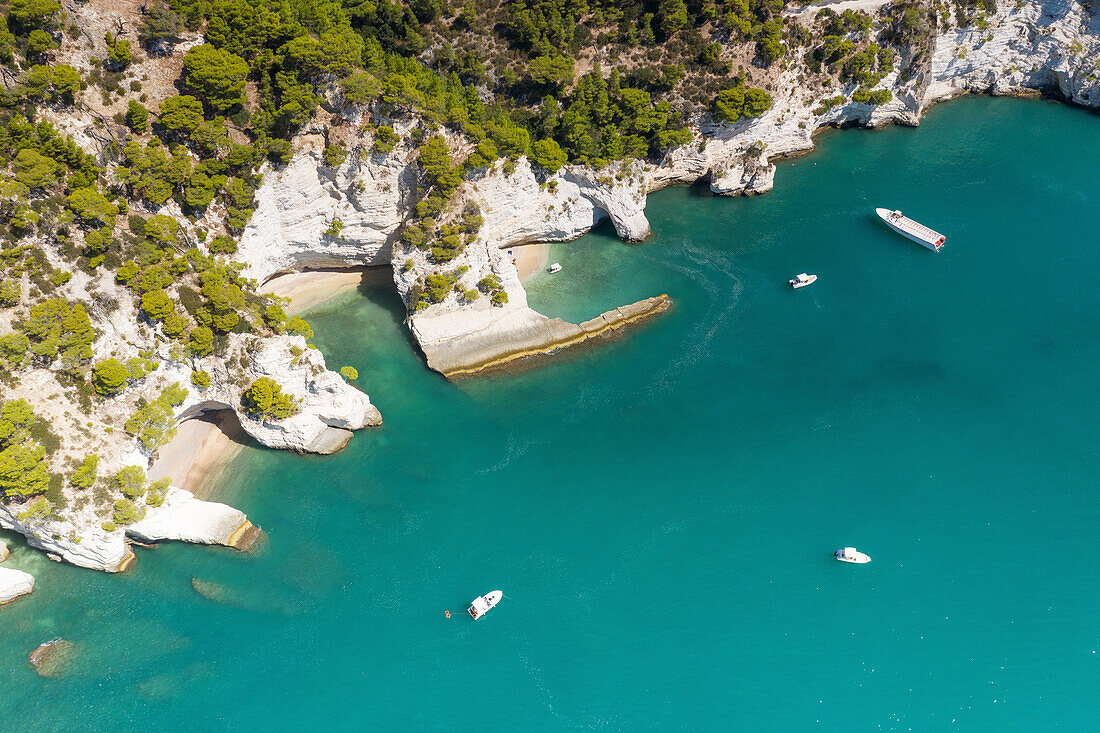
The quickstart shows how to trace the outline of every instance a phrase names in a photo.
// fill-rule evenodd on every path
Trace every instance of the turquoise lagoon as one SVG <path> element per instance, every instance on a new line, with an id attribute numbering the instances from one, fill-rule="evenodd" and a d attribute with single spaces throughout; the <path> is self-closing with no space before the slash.
<path id="1" fill-rule="evenodd" d="M 138 729 L 387 730 L 1086 730 L 1100 719 L 1098 424 L 1100 393 L 1100 288 L 1096 288 L 1100 120 L 1080 110 L 1040 101 L 966 99 L 933 109 L 920 129 L 829 132 L 813 154 L 781 164 L 773 193 L 752 199 L 716 199 L 699 187 L 670 189 L 650 197 L 653 237 L 640 247 L 619 243 L 607 227 L 553 250 L 565 272 L 532 280 L 529 300 L 542 311 L 575 320 L 663 291 L 675 298 L 673 310 L 621 339 L 549 360 L 542 368 L 450 384 L 425 368 L 405 333 L 397 297 L 385 288 L 349 293 L 312 317 L 330 366 L 352 364 L 386 420 L 384 428 L 359 434 L 342 454 L 317 459 L 248 447 L 224 474 L 220 497 L 243 508 L 270 536 L 257 555 L 173 544 L 142 552 L 133 572 L 113 577 L 53 564 L 20 545 L 9 563 L 37 573 L 35 595 L 0 611 L 0 716 L 24 730 Z M 873 217 L 874 206 L 898 207 L 949 236 L 937 255 L 892 234 Z M 80 656 L 67 677 L 40 680 L 25 662 L 30 648 L 59 635 L 76 642 Z M 472 597 L 495 587 L 508 598 L 476 624 L 462 613 Z M 831 552 L 852 543 L 875 558 L 867 567 L 836 563 Z M 785 280 L 804 270 L 821 276 L 813 287 L 791 292 Z M 192 589 L 192 578 L 218 585 L 213 601 Z"/>

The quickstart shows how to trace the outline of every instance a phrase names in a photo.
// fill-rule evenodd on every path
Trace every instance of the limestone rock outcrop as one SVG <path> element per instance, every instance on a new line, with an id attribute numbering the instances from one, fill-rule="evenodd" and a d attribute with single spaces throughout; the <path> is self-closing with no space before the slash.
<path id="1" fill-rule="evenodd" d="M 0 506 L 0 527 L 18 532 L 23 535 L 29 545 L 77 566 L 117 573 L 127 569 L 133 560 L 133 552 L 126 543 L 122 530 L 106 531 L 101 526 L 93 511 L 74 512 L 62 520 L 48 519 L 20 519 L 18 515 L 18 505 Z"/>
<path id="2" fill-rule="evenodd" d="M 143 519 L 124 528 L 126 535 L 143 542 L 153 542 L 171 540 L 191 543 L 237 547 L 236 542 L 253 526 L 243 512 L 224 504 L 199 500 L 190 492 L 172 487 L 166 493 L 165 500 L 161 506 L 148 511 Z"/>
<path id="3" fill-rule="evenodd" d="M 31 574 L 11 568 L 0 568 L 0 606 L 6 604 L 32 592 L 35 584 L 35 579 Z"/>
<path id="4" fill-rule="evenodd" d="M 247 263 L 246 275 L 262 282 L 284 272 L 332 267 L 385 264 L 389 262 L 392 239 L 406 213 L 408 192 L 414 181 L 407 161 L 397 154 L 385 156 L 369 153 L 369 148 L 353 153 L 341 166 L 332 169 L 324 164 L 322 151 L 314 148 L 299 153 L 282 169 L 268 172 L 263 184 L 256 193 L 256 209 L 240 240 L 239 248 L 240 258 Z M 335 220 L 343 226 L 337 235 L 326 233 Z"/>

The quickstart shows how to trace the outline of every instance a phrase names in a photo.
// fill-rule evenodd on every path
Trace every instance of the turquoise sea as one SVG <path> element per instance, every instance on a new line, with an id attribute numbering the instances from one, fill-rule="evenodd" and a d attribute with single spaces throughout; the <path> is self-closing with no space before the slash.
<path id="1" fill-rule="evenodd" d="M 53 564 L 17 543 L 11 564 L 37 573 L 34 595 L 0 611 L 0 717 L 25 730 L 475 730 L 1088 730 L 1100 719 L 1100 537 L 1099 532 L 1100 268 L 1100 118 L 1053 102 L 981 99 L 959 100 L 933 109 L 919 129 L 826 132 L 814 154 L 780 164 L 773 193 L 752 199 L 715 199 L 702 187 L 669 189 L 651 197 L 652 239 L 639 246 L 620 244 L 607 227 L 552 251 L 566 270 L 530 282 L 530 301 L 542 311 L 575 320 L 664 291 L 676 300 L 670 313 L 610 344 L 555 358 L 539 369 L 450 384 L 426 368 L 405 334 L 398 298 L 382 287 L 348 294 L 311 318 L 330 366 L 352 364 L 386 420 L 383 429 L 359 434 L 341 454 L 317 459 L 249 447 L 226 471 L 221 497 L 245 510 L 270 536 L 254 556 L 178 544 L 142 552 L 132 573 L 109 576 Z M 872 216 L 874 206 L 898 207 L 949 236 L 936 255 L 891 233 Z M 32 647 L 58 635 L 77 643 L 78 656 L 67 677 L 40 680 L 25 661 Z M 507 595 L 499 607 L 476 624 L 462 613 L 472 597 L 496 587 Z M 870 566 L 837 564 L 831 553 L 847 543 L 872 555 Z M 804 270 L 821 276 L 813 287 L 791 292 L 785 280 Z M 213 601 L 193 590 L 192 577 L 218 585 Z"/>

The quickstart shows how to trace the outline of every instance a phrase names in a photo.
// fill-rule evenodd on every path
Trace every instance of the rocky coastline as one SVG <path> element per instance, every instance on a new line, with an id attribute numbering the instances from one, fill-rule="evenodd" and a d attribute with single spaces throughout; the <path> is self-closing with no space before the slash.
<path id="1" fill-rule="evenodd" d="M 476 236 L 447 267 L 458 273 L 453 293 L 423 309 L 414 309 L 411 295 L 425 277 L 441 270 L 424 251 L 401 244 L 400 233 L 412 217 L 418 175 L 413 131 L 421 122 L 412 116 L 389 120 L 399 139 L 385 154 L 374 149 L 375 132 L 355 106 L 339 108 L 309 124 L 294 141 L 294 154 L 287 166 L 267 170 L 236 256 L 245 275 L 262 285 L 281 275 L 321 268 L 391 267 L 393 283 L 410 308 L 407 327 L 429 366 L 449 378 L 464 378 L 614 335 L 667 309 L 673 300 L 664 294 L 618 308 L 576 325 L 530 309 L 518 272 L 505 249 L 526 243 L 573 240 L 608 218 L 624 242 L 643 242 L 651 231 L 645 212 L 647 195 L 666 186 L 705 180 L 716 195 L 763 194 L 775 185 L 776 161 L 812 150 L 817 131 L 836 126 L 916 125 L 933 104 L 967 93 L 1002 95 L 1050 94 L 1090 109 L 1100 108 L 1100 40 L 1091 11 L 1079 3 L 1047 0 L 1006 5 L 962 29 L 946 20 L 919 61 L 888 73 L 875 88 L 891 91 L 891 101 L 876 107 L 851 100 L 852 88 L 806 88 L 803 63 L 796 58 L 780 67 L 771 83 L 772 106 L 764 115 L 732 124 L 717 124 L 705 115 L 690 121 L 694 140 L 669 152 L 661 162 L 623 161 L 599 170 L 569 164 L 550 174 L 523 158 L 471 171 L 456 192 L 453 209 L 476 208 L 482 221 Z M 83 425 L 120 423 L 139 400 L 151 400 L 169 384 L 183 384 L 187 396 L 172 412 L 177 424 L 215 410 L 234 410 L 245 433 L 261 445 L 300 452 L 331 453 L 343 447 L 357 429 L 380 425 L 383 418 L 368 396 L 337 375 L 303 336 L 230 334 L 225 356 L 183 359 L 161 346 L 138 321 L 134 304 L 107 286 L 106 294 L 122 303 L 116 311 L 96 314 L 105 334 L 94 344 L 95 360 L 153 353 L 162 367 L 130 395 L 87 411 L 63 397 L 47 406 L 59 429 L 88 432 Z M 242 512 L 172 486 L 159 506 L 150 506 L 143 519 L 123 527 L 108 526 L 90 509 L 69 511 L 63 519 L 23 517 L 20 505 L 0 506 L 0 527 L 24 534 L 29 545 L 71 564 L 111 572 L 123 571 L 135 561 L 131 541 L 184 541 L 248 549 L 261 535 Z M 268 377 L 302 404 L 299 413 L 283 420 L 256 419 L 241 407 L 244 387 L 260 377 Z M 96 434 L 87 441 L 102 456 L 104 472 L 135 464 L 147 469 L 155 455 L 120 432 Z M 47 369 L 30 369 L 4 397 L 27 399 L 38 407 L 55 382 Z M 58 121 L 75 140 L 93 149 L 91 117 Z M 501 302 L 463 297 L 489 276 L 500 282 Z M 0 597 L 26 587 L 28 574 L 1 568 Z M 92 283 L 79 272 L 66 287 L 71 298 L 91 302 Z M 464 158 L 474 144 L 460 134 L 444 132 L 445 142 L 456 158 Z M 852 7 L 876 15 L 886 2 L 847 0 L 828 6 L 838 12 Z M 337 136 L 349 153 L 344 161 L 329 165 L 323 151 Z M 810 24 L 820 5 L 784 11 L 793 22 Z M 822 98 L 843 93 L 845 101 L 823 110 Z M 192 378 L 200 371 L 210 375 L 209 385 L 199 388 Z"/>
<path id="2" fill-rule="evenodd" d="M 1028 2 L 1002 8 L 984 18 L 983 27 L 957 28 L 950 24 L 935 37 L 929 53 L 905 73 L 898 69 L 884 77 L 877 88 L 889 90 L 893 99 L 879 107 L 850 100 L 823 111 L 820 102 L 825 90 L 807 90 L 803 84 L 805 67 L 792 61 L 773 82 L 773 107 L 761 116 L 731 125 L 716 124 L 706 116 L 693 120 L 693 142 L 670 151 L 659 164 L 629 161 L 598 170 L 568 165 L 552 175 L 535 169 L 525 158 L 472 173 L 459 189 L 457 208 L 474 203 L 485 220 L 477 237 L 450 266 L 462 272 L 455 290 L 470 289 L 487 274 L 499 278 L 508 297 L 504 306 L 492 306 L 484 298 L 469 304 L 456 295 L 408 316 L 409 327 L 429 366 L 447 376 L 468 376 L 522 354 L 560 348 L 577 340 L 563 335 L 569 326 L 529 309 L 515 266 L 502 250 L 525 243 L 572 241 L 608 217 L 624 242 L 641 242 L 650 234 L 645 212 L 647 195 L 666 186 L 707 181 L 715 195 L 760 195 L 773 188 L 777 161 L 813 150 L 813 136 L 824 128 L 846 126 L 918 125 L 922 114 L 934 104 L 967 93 L 1002 95 L 1053 94 L 1086 108 L 1100 107 L 1100 83 L 1095 72 L 1098 40 L 1087 9 L 1073 2 Z M 257 194 L 258 209 L 241 242 L 248 274 L 263 282 L 277 274 L 319 266 L 391 264 L 396 287 L 405 299 L 419 280 L 440 269 L 422 251 L 402 247 L 397 235 L 410 216 L 417 173 L 409 132 L 417 123 L 408 119 L 391 122 L 401 138 L 389 154 L 372 153 L 373 132 L 357 124 L 360 112 L 347 108 L 341 121 L 353 130 L 342 138 L 351 154 L 337 167 L 326 167 L 321 151 L 332 129 L 320 123 L 300 136 L 301 150 L 284 170 L 272 171 Z M 888 2 L 848 0 L 827 5 L 837 13 L 850 8 L 877 14 Z M 473 144 L 459 134 L 443 133 L 456 158 L 469 152 Z M 811 24 L 819 5 L 784 12 L 795 22 Z M 337 238 L 325 232 L 334 217 L 345 225 Z M 850 96 L 852 88 L 831 90 Z"/>

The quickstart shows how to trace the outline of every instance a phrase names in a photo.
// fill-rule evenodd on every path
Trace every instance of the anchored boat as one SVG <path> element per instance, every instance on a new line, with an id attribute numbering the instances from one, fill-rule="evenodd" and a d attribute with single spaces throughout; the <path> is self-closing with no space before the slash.
<path id="1" fill-rule="evenodd" d="M 548 270 L 551 274 L 554 274 L 561 271 L 563 269 L 560 263 L 554 262 L 556 263 L 551 264 Z"/>
<path id="2" fill-rule="evenodd" d="M 805 273 L 801 273 L 794 278 L 788 281 L 791 287 L 795 289 L 805 287 L 815 282 L 818 278 L 817 274 L 811 275 Z"/>
<path id="3" fill-rule="evenodd" d="M 871 559 L 867 554 L 858 551 L 853 547 L 845 547 L 836 551 L 834 555 L 838 561 L 859 564 L 869 563 Z"/>
<path id="4" fill-rule="evenodd" d="M 883 208 L 875 208 L 876 214 L 893 230 L 925 247 L 938 252 L 946 240 L 945 236 L 907 217 L 899 210 L 890 210 Z"/>
<path id="5" fill-rule="evenodd" d="M 502 599 L 503 595 L 502 591 L 498 590 L 494 590 L 473 600 L 467 612 L 476 620 L 493 608 Z"/>

